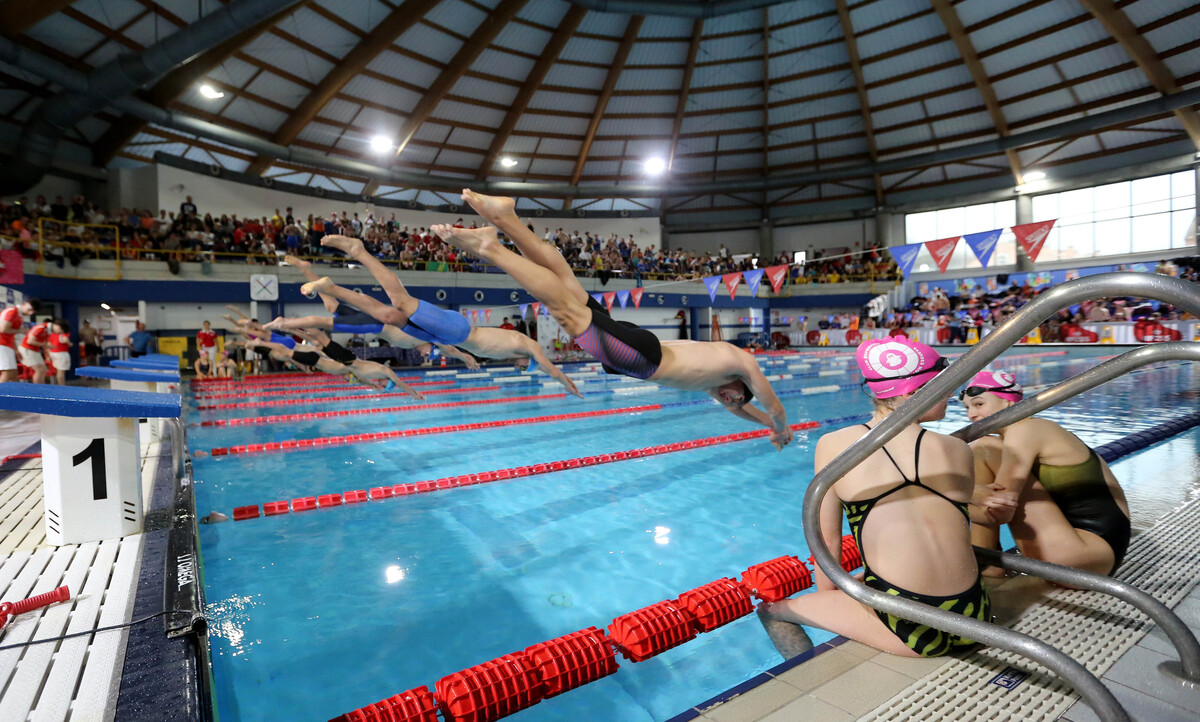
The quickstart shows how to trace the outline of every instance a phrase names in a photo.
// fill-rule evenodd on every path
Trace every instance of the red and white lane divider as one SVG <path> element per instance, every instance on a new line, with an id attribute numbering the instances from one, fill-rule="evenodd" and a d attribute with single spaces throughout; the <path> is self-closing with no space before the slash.
<path id="1" fill-rule="evenodd" d="M 203 411 L 210 410 L 257 408 L 280 406 L 312 404 L 323 404 L 369 400 L 392 396 L 410 396 L 403 392 L 385 392 L 381 393 L 346 396 L 333 396 L 311 397 L 296 399 L 282 399 L 259 402 L 251 402 L 231 403 L 197 406 L 197 410 Z M 502 386 L 496 385 L 477 387 L 442 389 L 424 391 L 421 395 L 454 394 L 461 394 L 494 391 L 499 390 Z"/>
<path id="2" fill-rule="evenodd" d="M 199 423 L 203 427 L 215 427 L 261 425 L 348 416 L 353 416 L 448 408 L 456 408 L 466 406 L 537 402 L 545 400 L 566 398 L 566 393 L 538 395 L 492 399 L 483 399 L 427 404 L 416 404 L 384 408 L 373 407 L 369 408 L 307 413 L 206 421 Z"/>
<path id="3" fill-rule="evenodd" d="M 265 503 L 261 509 L 256 505 L 235 508 L 232 515 L 235 521 L 348 504 L 410 495 L 479 484 L 652 456 L 769 436 L 769 429 L 751 431 L 597 455 L 437 479 L 358 490 L 293 499 L 290 504 L 287 500 Z M 407 432 L 387 432 L 396 435 L 387 437 L 382 433 L 363 434 L 339 438 L 341 443 L 356 443 L 405 435 L 418 435 L 412 432 L 435 433 L 463 430 L 477 425 L 433 427 L 438 430 L 411 430 Z M 265 443 L 227 449 L 222 455 L 213 448 L 213 456 L 293 450 L 300 442 L 286 441 L 273 444 L 279 448 L 267 449 Z M 809 430 L 820 426 L 820 422 L 803 422 L 790 425 L 793 430 Z M 324 439 L 309 440 L 300 448 L 318 448 L 332 445 Z M 545 421 L 565 420 L 559 417 L 575 417 L 579 415 L 559 415 L 538 418 Z M 487 422 L 495 426 L 505 426 L 522 420 Z M 655 406 L 630 408 L 652 410 L 662 407 Z"/>
<path id="4" fill-rule="evenodd" d="M 195 399 L 205 401 L 237 398 L 264 398 L 286 396 L 309 392 L 341 391 L 342 389 L 336 385 L 323 385 L 319 386 L 290 388 L 282 390 L 248 391 L 224 394 L 202 395 L 197 395 Z M 410 386 L 416 387 L 437 386 L 446 386 L 454 384 L 454 380 L 430 381 L 421 381 L 419 377 L 398 377 L 401 381 L 408 382 Z M 371 391 L 368 387 L 363 387 L 363 391 Z"/>
<path id="5" fill-rule="evenodd" d="M 209 451 L 211 456 L 220 456 L 292 451 L 418 436 L 463 431 L 470 431 L 511 426 L 574 420 L 578 419 L 638 413 L 661 410 L 662 405 L 643 405 L 581 412 L 462 424 L 326 437 L 214 448 Z M 335 415 L 351 415 L 335 411 Z"/>
<path id="6" fill-rule="evenodd" d="M 632 663 L 639 663 L 754 612 L 752 596 L 763 602 L 780 601 L 814 585 L 812 569 L 796 556 L 784 556 L 748 567 L 738 580 L 726 577 L 685 592 L 678 596 L 614 618 L 604 631 L 591 626 L 440 678 L 433 693 L 423 685 L 344 714 L 329 722 L 438 722 L 438 711 L 447 722 L 493 722 L 540 702 L 617 672 L 616 652 Z M 842 567 L 850 573 L 863 565 L 862 557 L 851 535 L 842 538 Z"/>

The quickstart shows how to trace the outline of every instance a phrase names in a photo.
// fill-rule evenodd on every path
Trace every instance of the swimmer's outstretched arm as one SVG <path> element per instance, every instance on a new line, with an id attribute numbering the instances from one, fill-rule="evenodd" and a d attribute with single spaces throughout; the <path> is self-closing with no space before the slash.
<path id="1" fill-rule="evenodd" d="M 405 383 L 387 366 L 374 362 L 362 360 L 357 360 L 351 366 L 352 373 L 361 380 L 376 380 L 381 376 L 385 377 L 403 391 L 417 400 L 424 400 L 423 396 L 417 391 Z"/>
<path id="2" fill-rule="evenodd" d="M 473 371 L 481 368 L 477 360 L 471 355 L 461 351 L 457 347 L 441 344 L 436 344 L 441 353 L 446 356 L 458 359 L 464 363 L 468 369 Z"/>
<path id="3" fill-rule="evenodd" d="M 240 310 L 237 306 L 230 304 L 226 304 L 225 307 L 235 313 L 243 319 L 249 319 L 249 317 Z M 223 317 L 228 317 L 226 316 L 223 315 Z"/>
<path id="4" fill-rule="evenodd" d="M 542 370 L 548 375 L 556 380 L 564 386 L 568 392 L 580 398 L 584 398 L 572 380 L 558 367 L 553 364 L 545 355 L 540 345 L 531 339 L 521 335 L 524 340 L 520 353 L 530 358 L 538 364 L 538 368 Z"/>

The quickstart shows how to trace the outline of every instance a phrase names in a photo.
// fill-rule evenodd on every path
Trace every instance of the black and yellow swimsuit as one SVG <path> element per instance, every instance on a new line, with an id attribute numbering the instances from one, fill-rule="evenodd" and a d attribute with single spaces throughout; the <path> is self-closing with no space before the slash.
<path id="1" fill-rule="evenodd" d="M 1110 574 L 1121 564 L 1131 539 L 1131 522 L 1117 503 L 1106 481 L 1101 461 L 1094 450 L 1089 449 L 1089 458 L 1080 464 L 1061 466 L 1035 464 L 1032 471 L 1073 528 L 1089 531 L 1101 537 L 1113 549 L 1114 561 Z"/>
<path id="2" fill-rule="evenodd" d="M 950 596 L 938 596 L 914 593 L 885 581 L 872 572 L 864 554 L 864 583 L 870 588 L 984 621 L 992 621 L 990 600 L 978 574 L 972 586 L 963 592 Z M 972 645 L 974 641 L 875 609 L 876 616 L 908 647 L 924 657 L 942 656 L 954 648 Z M 968 505 L 964 502 L 956 502 L 936 490 L 921 483 L 919 476 L 919 460 L 921 441 L 925 433 L 923 428 L 917 439 L 914 457 L 914 480 L 909 480 L 887 450 L 882 449 L 905 481 L 891 489 L 870 499 L 842 502 L 856 543 L 862 551 L 861 531 L 866 518 L 877 503 L 885 497 L 907 487 L 917 486 L 945 500 L 959 510 L 969 520 Z"/>

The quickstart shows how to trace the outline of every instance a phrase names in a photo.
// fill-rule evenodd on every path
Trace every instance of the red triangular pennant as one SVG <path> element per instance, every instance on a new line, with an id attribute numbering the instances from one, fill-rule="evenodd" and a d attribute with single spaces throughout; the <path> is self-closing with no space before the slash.
<path id="1" fill-rule="evenodd" d="M 489 308 L 484 311 L 487 322 L 489 322 L 490 324 L 492 309 Z"/>
<path id="2" fill-rule="evenodd" d="M 778 293 L 783 283 L 787 277 L 788 265 L 778 265 L 764 269 L 772 287 L 774 293 Z"/>
<path id="3" fill-rule="evenodd" d="M 945 273 L 956 246 L 961 236 L 951 238 L 947 238 L 928 242 L 924 244 L 934 259 L 941 272 Z"/>
<path id="4" fill-rule="evenodd" d="M 630 294 L 636 308 L 640 308 L 640 302 L 645 289 L 638 287 L 630 291 Z"/>
<path id="5" fill-rule="evenodd" d="M 1011 228 L 1018 242 L 1029 258 L 1031 262 L 1035 262 L 1043 247 L 1046 239 L 1056 220 L 1045 221 L 1020 225 Z"/>
<path id="6" fill-rule="evenodd" d="M 736 296 L 736 291 L 740 283 L 742 276 L 740 272 L 736 273 L 731 273 L 722 275 L 722 280 L 726 286 L 733 300 Z"/>
<path id="7" fill-rule="evenodd" d="M 616 296 L 616 292 L 607 292 L 603 294 L 604 301 L 606 305 L 608 310 L 611 312 Z"/>
<path id="8" fill-rule="evenodd" d="M 541 304 L 536 302 L 531 304 L 535 319 L 539 311 Z"/>

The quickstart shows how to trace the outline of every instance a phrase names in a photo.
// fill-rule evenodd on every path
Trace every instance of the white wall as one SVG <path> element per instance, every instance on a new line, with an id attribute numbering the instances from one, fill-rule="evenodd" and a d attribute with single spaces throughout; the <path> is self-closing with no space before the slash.
<path id="1" fill-rule="evenodd" d="M 851 251 L 862 250 L 875 242 L 876 232 L 874 218 L 844 221 L 779 227 L 774 228 L 774 251 L 776 256 L 781 252 L 808 251 L 809 259 L 813 258 L 814 251 L 847 248 Z"/>
<path id="2" fill-rule="evenodd" d="M 730 250 L 731 254 L 751 253 L 756 254 L 760 252 L 760 230 L 756 228 L 734 230 L 681 233 L 671 233 L 669 237 L 669 245 L 672 250 L 677 249 L 701 253 L 708 252 L 716 253 L 722 243 Z"/>
<path id="3" fill-rule="evenodd" d="M 111 168 L 106 188 L 106 202 L 109 209 L 130 208 L 159 210 L 158 165 L 148 165 L 136 168 Z"/>
<path id="4" fill-rule="evenodd" d="M 347 211 L 351 216 L 356 212 L 364 219 L 369 210 L 374 210 L 377 218 L 388 218 L 394 212 L 399 223 L 411 227 L 426 227 L 438 223 L 453 223 L 460 217 L 468 224 L 477 218 L 465 203 L 461 212 L 453 214 L 394 208 L 359 202 L 345 202 L 283 192 L 249 184 L 237 183 L 168 166 L 157 166 L 157 209 L 176 211 L 188 195 L 192 196 L 201 216 L 206 213 L 259 217 L 272 215 L 277 207 L 281 211 L 291 206 L 298 218 L 306 219 L 309 214 L 318 214 L 328 217 L 329 213 Z M 623 236 L 632 235 L 641 247 L 660 245 L 660 224 L 657 218 L 623 218 L 603 219 L 581 218 L 530 218 L 540 238 L 546 228 L 606 235 L 613 233 Z M 137 206 L 133 196 L 121 196 L 121 206 Z"/>
<path id="5" fill-rule="evenodd" d="M 32 201 L 39 195 L 45 196 L 49 202 L 53 202 L 56 196 L 63 196 L 64 200 L 69 202 L 71 197 L 84 194 L 83 184 L 76 180 L 47 174 L 38 184 L 28 190 L 5 199 L 8 202 L 16 201 L 21 197 L 27 197 Z"/>

